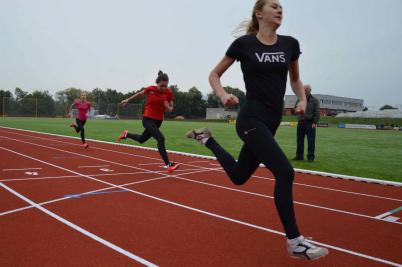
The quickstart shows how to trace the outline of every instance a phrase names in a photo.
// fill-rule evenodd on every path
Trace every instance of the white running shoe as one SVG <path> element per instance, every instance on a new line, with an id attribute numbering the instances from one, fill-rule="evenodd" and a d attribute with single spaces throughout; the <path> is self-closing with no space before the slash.
<path id="1" fill-rule="evenodd" d="M 207 141 L 212 135 L 212 133 L 210 129 L 208 128 L 199 128 L 201 129 L 196 129 L 188 131 L 186 135 L 186 137 L 190 139 L 194 139 L 201 143 L 201 144 L 205 145 L 205 144 Z"/>
<path id="2" fill-rule="evenodd" d="M 290 240 L 289 239 L 287 243 L 288 247 L 288 252 L 290 256 L 290 257 L 295 258 L 303 259 L 314 260 L 324 257 L 329 254 L 329 253 L 328 249 L 322 247 L 318 247 L 312 244 L 303 236 L 298 236 L 300 237 Z"/>

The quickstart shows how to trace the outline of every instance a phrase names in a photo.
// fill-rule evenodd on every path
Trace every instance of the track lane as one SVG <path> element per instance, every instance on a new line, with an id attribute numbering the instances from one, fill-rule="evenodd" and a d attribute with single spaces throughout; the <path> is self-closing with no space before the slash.
<path id="1" fill-rule="evenodd" d="M 374 183 L 372 184 L 347 180 L 331 178 L 316 175 L 297 173 L 296 176 L 295 186 L 320 186 L 323 190 L 332 188 L 337 190 L 351 191 L 350 189 L 356 190 L 357 193 L 375 195 L 387 197 L 394 197 L 402 201 L 401 194 L 401 188 L 392 186 L 380 186 Z M 91 145 L 92 149 L 99 150 L 104 152 L 124 155 L 140 159 L 148 159 L 155 162 L 161 162 L 160 158 L 155 156 L 155 150 L 153 149 L 129 146 L 120 146 L 116 144 L 105 143 L 101 141 L 92 141 L 93 145 Z M 78 139 L 42 133 L 34 132 L 26 130 L 20 130 L 0 127 L 0 133 L 3 132 L 9 135 L 18 135 L 24 140 L 31 140 L 33 138 L 47 142 L 52 141 L 66 145 L 66 147 L 71 146 L 79 148 L 81 147 Z M 195 158 L 175 154 L 171 154 L 172 157 L 178 161 L 182 162 L 184 166 L 214 168 L 218 166 L 217 162 L 213 160 L 209 160 L 201 159 L 195 160 Z M 261 175 L 269 179 L 273 180 L 272 174 L 267 174 L 266 168 L 259 168 L 256 173 L 256 175 Z M 197 161 L 197 165 L 185 163 Z M 136 144 L 132 142 L 125 142 L 129 144 Z M 139 153 L 136 151 L 142 151 Z"/>
<path id="2" fill-rule="evenodd" d="M 133 261 L 128 258 L 105 247 L 59 223 L 48 216 L 36 210 L 32 210 L 21 213 L 16 217 L 6 217 L 0 218 L 0 266 L 95 266 L 144 266 Z"/>
<path id="3" fill-rule="evenodd" d="M 133 164 L 133 161 L 130 161 L 131 158 L 119 154 L 118 156 L 108 154 L 104 155 L 102 154 L 103 159 L 98 159 L 104 162 L 110 162 L 106 160 L 104 160 L 104 158 L 108 158 L 111 160 L 119 159 L 119 162 L 124 162 L 117 165 L 122 165 L 130 167 L 134 169 L 142 169 L 144 168 L 134 167 L 139 161 L 139 159 L 144 159 L 142 158 L 136 159 L 136 160 Z M 69 151 L 71 155 L 77 155 L 77 152 L 73 152 L 76 147 L 71 148 L 73 149 L 67 150 L 62 150 L 55 148 L 51 149 L 59 152 L 63 151 L 65 152 Z M 52 148 L 45 145 L 43 145 L 39 144 L 39 143 L 43 141 L 44 140 L 39 140 L 38 144 L 26 142 L 24 141 L 20 141 L 25 144 L 29 144 L 34 145 L 41 147 L 43 147 Z M 343 209 L 349 210 L 351 206 L 358 204 L 359 203 L 349 202 L 345 202 L 344 203 L 347 207 Z M 329 206 L 329 208 L 332 208 L 330 203 L 334 203 L 333 199 L 331 197 L 330 200 L 329 204 L 328 202 L 324 204 L 318 203 L 322 206 Z M 91 156 L 87 154 L 81 156 L 86 157 L 92 159 L 97 159 L 94 154 L 93 156 L 94 151 L 92 151 L 92 156 Z M 363 202 L 364 206 L 361 208 L 366 209 L 367 207 L 371 207 L 370 205 L 368 206 L 366 202 Z M 309 195 L 309 191 L 306 191 L 305 195 Z M 381 211 L 377 210 L 376 210 L 375 214 L 376 214 Z M 373 208 L 374 207 L 378 207 L 378 205 L 372 205 Z M 272 182 L 270 186 L 273 186 Z M 158 172 L 160 171 L 156 171 L 154 172 Z M 387 202 L 382 201 L 385 203 Z M 384 207 L 387 208 L 389 207 Z"/>

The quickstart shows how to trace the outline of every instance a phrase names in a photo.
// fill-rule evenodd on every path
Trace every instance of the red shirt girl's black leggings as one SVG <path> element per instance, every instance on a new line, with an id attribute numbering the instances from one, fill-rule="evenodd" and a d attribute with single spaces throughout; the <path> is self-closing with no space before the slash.
<path id="1" fill-rule="evenodd" d="M 142 123 L 145 129 L 143 133 L 141 135 L 128 133 L 126 137 L 134 140 L 137 141 L 142 144 L 148 140 L 152 137 L 156 139 L 157 141 L 158 150 L 166 166 L 167 165 L 169 164 L 169 161 L 165 146 L 165 139 L 163 135 L 160 131 L 159 129 L 163 121 L 164 120 L 157 120 L 145 117 L 143 117 Z"/>

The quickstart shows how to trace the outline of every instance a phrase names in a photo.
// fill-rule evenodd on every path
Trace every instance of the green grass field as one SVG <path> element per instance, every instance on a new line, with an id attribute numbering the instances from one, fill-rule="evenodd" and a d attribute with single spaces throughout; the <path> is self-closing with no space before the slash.
<path id="1" fill-rule="evenodd" d="M 298 168 L 335 173 L 365 177 L 402 182 L 402 170 L 400 166 L 402 161 L 402 132 L 389 131 L 358 130 L 331 128 L 319 128 L 317 132 L 316 155 L 316 161 L 312 163 L 306 162 L 292 162 L 294 167 Z M 165 136 L 167 149 L 205 155 L 212 155 L 209 150 L 192 140 L 187 140 L 184 136 L 187 130 L 202 127 L 210 127 L 216 139 L 230 152 L 237 157 L 242 144 L 235 132 L 235 125 L 226 123 L 207 122 L 165 121 L 161 129 Z M 89 120 L 86 126 L 87 137 L 89 138 L 115 142 L 122 130 L 127 129 L 131 132 L 141 133 L 143 129 L 141 121 L 117 120 Z M 0 126 L 4 126 L 38 131 L 73 136 L 79 136 L 68 126 L 71 120 L 65 119 L 0 118 Z M 296 142 L 296 127 L 280 127 L 276 136 L 278 142 L 289 158 L 294 157 Z M 153 139 L 143 145 L 149 147 L 156 147 L 156 143 Z M 139 145 L 136 143 L 128 140 L 123 143 Z"/>

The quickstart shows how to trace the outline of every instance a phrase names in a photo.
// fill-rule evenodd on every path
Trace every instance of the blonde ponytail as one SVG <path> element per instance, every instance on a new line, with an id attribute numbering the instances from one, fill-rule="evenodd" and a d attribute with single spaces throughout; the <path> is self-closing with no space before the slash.
<path id="1" fill-rule="evenodd" d="M 234 35 L 238 35 L 245 32 L 246 35 L 255 35 L 258 33 L 259 29 L 259 23 L 257 18 L 255 14 L 258 11 L 262 11 L 263 8 L 266 3 L 266 0 L 257 0 L 253 8 L 251 20 L 247 20 L 242 22 L 235 30 L 233 33 Z"/>

